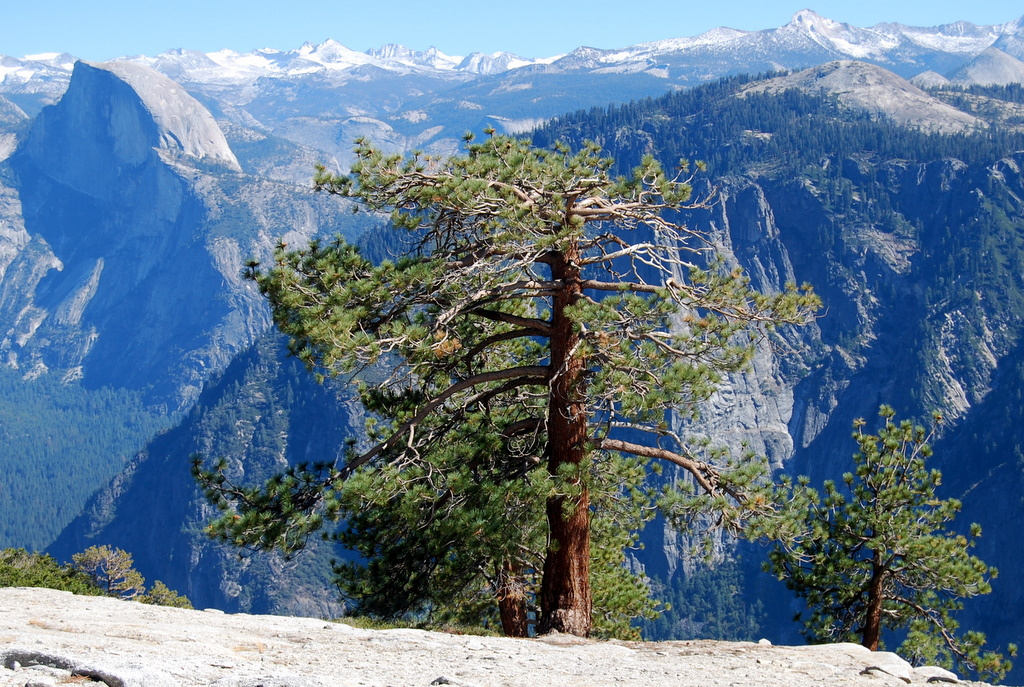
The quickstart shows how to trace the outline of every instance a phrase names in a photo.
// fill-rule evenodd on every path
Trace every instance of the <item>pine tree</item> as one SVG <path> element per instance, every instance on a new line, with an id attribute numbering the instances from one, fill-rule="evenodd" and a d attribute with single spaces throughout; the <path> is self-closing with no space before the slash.
<path id="1" fill-rule="evenodd" d="M 349 530 L 370 527 L 383 544 L 375 553 L 387 561 L 390 531 L 360 517 L 358 493 L 379 493 L 398 510 L 392 523 L 403 534 L 397 550 L 416 543 L 412 523 L 425 522 L 421 564 L 465 555 L 489 569 L 497 599 L 519 599 L 527 577 L 539 576 L 540 629 L 587 635 L 592 629 L 591 519 L 638 495 L 651 506 L 657 495 L 645 487 L 643 468 L 622 485 L 614 479 L 622 455 L 642 466 L 653 460 L 682 467 L 698 486 L 698 501 L 664 501 L 684 514 L 696 504 L 716 509 L 724 525 L 738 524 L 750 509 L 771 505 L 745 495 L 764 474 L 764 464 L 753 459 L 718 463 L 671 430 L 667 412 L 691 416 L 726 374 L 746 367 L 760 333 L 782 324 L 806 322 L 819 303 L 811 291 L 790 285 L 771 295 L 753 291 L 742 271 L 725 269 L 710 238 L 666 217 L 691 203 L 688 179 L 670 178 L 650 155 L 626 178 L 611 175 L 612 161 L 590 142 L 574 154 L 562 143 L 546 150 L 491 131 L 482 143 L 468 137 L 464 156 L 386 155 L 361 140 L 351 175 L 317 174 L 316 187 L 390 213 L 392 229 L 407 234 L 394 245 L 411 246 L 400 258 L 374 265 L 341 239 L 291 251 L 282 245 L 269 269 L 253 264 L 248 272 L 270 301 L 278 328 L 291 337 L 291 350 L 319 375 L 348 374 L 360 379 L 360 396 L 372 415 L 367 446 L 353 446 L 344 463 L 299 466 L 258 488 L 230 484 L 220 468 L 195 472 L 226 514 L 211 526 L 211 534 L 242 545 L 295 549 L 327 520 L 350 517 Z M 522 607 L 505 606 L 501 613 L 519 617 Z M 454 573 L 463 567 L 437 564 Z M 414 569 L 403 580 L 415 584 Z"/>
<path id="2" fill-rule="evenodd" d="M 157 580 L 147 592 L 138 598 L 139 601 L 146 604 L 180 608 L 189 609 L 194 609 L 188 598 L 170 589 L 161 581 Z"/>
<path id="3" fill-rule="evenodd" d="M 956 636 L 958 625 L 953 614 L 962 607 L 962 599 L 989 593 L 997 571 L 969 553 L 981 529 L 973 524 L 968 538 L 948 527 L 962 506 L 957 499 L 937 499 L 936 492 L 942 473 L 925 465 L 931 451 L 925 429 L 908 421 L 897 422 L 892 407 L 881 406 L 883 425 L 877 434 L 864 433 L 864 420 L 856 422 L 854 436 L 860 450 L 854 455 L 855 472 L 844 474 L 842 486 L 826 481 L 823 499 L 802 477 L 790 493 L 789 510 L 791 518 L 777 535 L 781 544 L 770 553 L 768 567 L 806 602 L 810 613 L 804 622 L 804 633 L 812 642 L 857 641 L 873 651 L 881 648 L 883 629 L 908 631 L 898 652 L 915 663 L 958 664 L 998 679 L 1012 666 L 1000 653 L 982 651 L 985 636 L 975 631 Z"/>
<path id="4" fill-rule="evenodd" d="M 75 569 L 89 575 L 97 586 L 109 595 L 129 599 L 134 599 L 145 592 L 144 578 L 134 567 L 133 557 L 123 550 L 106 546 L 92 546 L 72 556 L 72 564 Z"/>

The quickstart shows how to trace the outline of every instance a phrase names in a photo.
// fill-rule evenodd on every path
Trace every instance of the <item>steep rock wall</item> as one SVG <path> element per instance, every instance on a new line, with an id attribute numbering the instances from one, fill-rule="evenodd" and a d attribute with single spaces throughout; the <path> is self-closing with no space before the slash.
<path id="1" fill-rule="evenodd" d="M 189 407 L 207 375 L 224 367 L 234 353 L 251 343 L 269 324 L 267 313 L 254 289 L 239 277 L 245 259 L 267 256 L 277 236 L 290 232 L 301 238 L 320 231 L 321 224 L 338 210 L 298 187 L 247 178 L 212 115 L 178 85 L 154 71 L 136 64 L 112 63 L 93 65 L 79 62 L 62 101 L 42 111 L 10 161 L 16 174 L 24 228 L 37 250 L 26 256 L 21 278 L 6 281 L 16 296 L 3 347 L 10 365 L 82 378 L 90 387 L 111 386 L 145 390 L 151 403 L 165 405 L 171 412 Z M 263 210 L 274 203 L 291 208 L 291 217 Z"/>

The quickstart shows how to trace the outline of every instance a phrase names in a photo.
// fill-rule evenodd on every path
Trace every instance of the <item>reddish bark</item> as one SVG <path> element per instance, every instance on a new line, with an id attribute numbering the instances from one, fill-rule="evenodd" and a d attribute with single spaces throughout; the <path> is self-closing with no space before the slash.
<path id="1" fill-rule="evenodd" d="M 590 548 L 589 497 L 585 483 L 579 482 L 571 487 L 572 496 L 559 495 L 549 498 L 546 506 L 549 531 L 549 540 L 540 593 L 541 614 L 538 631 L 544 633 L 552 630 L 587 637 L 591 631 Z M 567 314 L 567 309 L 578 300 L 582 292 L 577 254 L 569 251 L 551 258 L 552 278 L 562 281 L 563 287 L 553 300 L 550 346 L 552 379 L 548 418 L 548 469 L 553 476 L 566 467 L 578 467 L 585 458 L 587 431 L 587 416 L 581 386 L 586 363 L 575 350 L 580 340 Z"/>
<path id="2" fill-rule="evenodd" d="M 501 623 L 504 634 L 510 637 L 528 637 L 527 593 L 520 569 L 507 562 L 499 572 L 498 579 L 497 598 Z"/>
<path id="3" fill-rule="evenodd" d="M 885 571 L 881 563 L 881 555 L 877 551 L 874 556 L 872 577 L 869 584 L 867 611 L 864 626 L 862 630 L 862 645 L 873 651 L 878 650 L 880 639 L 883 598 L 883 587 L 885 576 Z"/>

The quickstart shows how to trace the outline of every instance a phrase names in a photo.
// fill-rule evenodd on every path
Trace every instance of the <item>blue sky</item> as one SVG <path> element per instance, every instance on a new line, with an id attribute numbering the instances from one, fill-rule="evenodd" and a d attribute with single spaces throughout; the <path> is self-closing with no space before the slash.
<path id="1" fill-rule="evenodd" d="M 772 0 L 724 0 L 696 2 L 677 0 L 645 0 L 630 5 L 644 10 L 626 9 L 626 0 L 525 0 L 497 2 L 482 0 L 440 0 L 437 4 L 420 0 L 333 0 L 326 2 L 290 2 L 283 0 L 17 0 L 0 4 L 0 53 L 17 57 L 46 52 L 67 52 L 81 58 L 95 61 L 136 54 L 154 55 L 178 47 L 207 52 L 223 48 L 246 51 L 262 47 L 292 50 L 306 41 L 318 43 L 332 37 L 352 49 L 363 50 L 394 42 L 422 50 L 432 45 L 450 55 L 506 50 L 527 57 L 544 57 L 563 53 L 581 45 L 614 49 L 645 41 L 693 36 L 721 25 L 752 31 L 786 24 L 794 12 L 807 7 L 827 17 L 860 26 L 892 21 L 918 26 L 932 26 L 964 19 L 976 24 L 999 24 L 1018 19 L 1024 12 L 1020 0 L 817 0 L 791 0 L 792 5 Z"/>

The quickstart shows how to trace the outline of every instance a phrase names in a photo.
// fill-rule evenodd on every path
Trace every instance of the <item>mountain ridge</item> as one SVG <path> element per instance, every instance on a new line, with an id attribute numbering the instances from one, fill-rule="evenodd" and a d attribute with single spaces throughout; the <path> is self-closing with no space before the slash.
<path id="1" fill-rule="evenodd" d="M 419 52 L 394 44 L 358 53 L 333 40 L 292 50 L 262 49 L 246 53 L 224 50 L 207 53 L 178 48 L 155 56 L 137 56 L 119 59 L 148 66 L 173 79 L 212 111 L 216 119 L 284 138 L 323 151 L 325 164 L 340 171 L 351 163 L 351 141 L 362 135 L 393 151 L 415 148 L 441 155 L 458 151 L 463 133 L 490 127 L 516 135 L 563 113 L 601 103 L 634 101 L 738 74 L 798 70 L 829 62 L 855 59 L 870 62 L 907 79 L 952 79 L 962 70 L 961 84 L 975 77 L 987 79 L 994 69 L 968 69 L 985 50 L 999 49 L 1008 65 L 1024 59 L 1024 30 L 1021 18 L 999 25 L 978 26 L 967 22 L 928 28 L 883 23 L 867 29 L 828 19 L 810 10 L 801 10 L 783 27 L 753 31 L 718 28 L 690 38 L 674 38 L 610 50 L 582 46 L 566 54 L 543 58 L 524 58 L 508 53 L 449 56 L 434 48 Z M 69 81 L 73 57 L 51 52 L 22 60 L 0 56 L 0 94 L 31 115 L 58 99 Z"/>
<path id="2" fill-rule="evenodd" d="M 950 134 L 963 132 L 988 126 L 983 120 L 955 108 L 935 98 L 911 83 L 884 69 L 870 63 L 854 61 L 837 61 L 767 80 L 745 89 L 744 93 L 780 93 L 791 88 L 834 95 L 845 106 L 887 118 L 896 125 L 917 128 L 927 132 Z"/>

